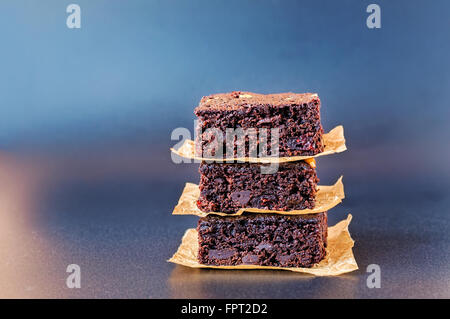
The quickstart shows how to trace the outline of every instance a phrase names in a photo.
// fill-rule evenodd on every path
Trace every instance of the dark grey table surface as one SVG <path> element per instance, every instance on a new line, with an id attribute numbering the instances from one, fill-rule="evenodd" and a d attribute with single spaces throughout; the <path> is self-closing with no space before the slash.
<path id="1" fill-rule="evenodd" d="M 329 156 L 318 161 L 323 184 L 329 183 L 343 172 L 347 198 L 329 214 L 329 225 L 335 224 L 350 212 L 354 217 L 349 229 L 356 242 L 354 253 L 360 269 L 352 273 L 336 277 L 319 277 L 282 271 L 231 271 L 191 269 L 165 262 L 175 251 L 186 228 L 195 226 L 196 218 L 188 216 L 171 216 L 171 210 L 176 203 L 185 181 L 197 181 L 196 164 L 172 164 L 167 151 L 161 151 L 159 161 L 147 166 L 148 154 L 97 152 L 93 158 L 92 154 L 77 153 L 54 156 L 27 156 L 2 153 L 0 157 L 0 211 L 1 215 L 0 232 L 0 297 L 105 298 L 315 298 L 450 297 L 450 245 L 448 207 L 450 203 L 448 180 L 408 176 L 408 160 L 390 180 L 376 177 L 378 168 L 362 157 L 359 166 L 346 155 Z M 66 266 L 73 263 L 81 266 L 81 289 L 66 288 Z M 378 264 L 381 269 L 381 289 L 369 289 L 366 284 L 368 274 L 365 270 L 369 264 Z"/>

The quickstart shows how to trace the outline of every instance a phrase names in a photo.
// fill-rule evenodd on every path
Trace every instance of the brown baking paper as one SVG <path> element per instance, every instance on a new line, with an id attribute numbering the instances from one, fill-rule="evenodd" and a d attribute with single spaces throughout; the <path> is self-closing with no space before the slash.
<path id="1" fill-rule="evenodd" d="M 294 268 L 251 265 L 223 266 L 212 266 L 200 264 L 197 259 L 198 249 L 198 234 L 196 229 L 188 229 L 182 238 L 182 242 L 177 251 L 168 261 L 177 264 L 193 268 L 238 269 L 236 270 L 249 269 L 265 269 L 284 270 L 307 273 L 318 276 L 333 276 L 357 270 L 358 266 L 354 257 L 352 249 L 354 242 L 349 233 L 348 228 L 353 216 L 349 214 L 346 220 L 340 222 L 334 226 L 328 229 L 327 253 L 325 259 L 318 264 L 310 268 Z"/>
<path id="2" fill-rule="evenodd" d="M 338 205 L 345 197 L 342 175 L 335 184 L 331 186 L 325 186 L 319 185 L 316 195 L 316 203 L 314 209 L 308 209 L 288 211 L 279 211 L 254 208 L 242 208 L 234 214 L 227 214 L 220 212 L 204 212 L 199 209 L 196 204 L 200 194 L 200 191 L 198 185 L 190 183 L 186 183 L 185 187 L 177 205 L 174 209 L 172 215 L 195 215 L 200 217 L 204 217 L 210 214 L 213 214 L 223 216 L 235 216 L 243 214 L 244 212 L 255 213 L 274 213 L 288 215 L 296 215 L 318 213 L 326 211 Z"/>
<path id="3" fill-rule="evenodd" d="M 171 147 L 171 151 L 176 154 L 183 157 L 198 160 L 205 160 L 218 162 L 233 161 L 260 163 L 279 163 L 296 161 L 342 152 L 346 150 L 343 125 L 341 125 L 336 127 L 328 133 L 323 135 L 324 142 L 325 146 L 324 151 L 313 156 L 304 156 L 282 157 L 273 157 L 257 158 L 253 157 L 225 158 L 203 158 L 195 155 L 195 143 L 191 140 L 185 140 L 181 147 L 176 150 Z"/>

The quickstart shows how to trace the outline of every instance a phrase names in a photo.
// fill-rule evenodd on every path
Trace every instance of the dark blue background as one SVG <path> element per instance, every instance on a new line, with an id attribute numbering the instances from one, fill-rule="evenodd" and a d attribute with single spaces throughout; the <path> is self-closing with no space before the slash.
<path id="1" fill-rule="evenodd" d="M 330 213 L 330 225 L 341 219 L 350 211 L 354 216 L 352 231 L 357 241 L 355 253 L 361 268 L 349 281 L 317 281 L 296 285 L 294 297 L 303 297 L 314 291 L 314 297 L 429 296 L 419 286 L 435 292 L 434 296 L 449 296 L 449 192 L 450 154 L 448 145 L 450 110 L 450 2 L 416 0 L 376 1 L 382 9 L 382 29 L 371 30 L 366 27 L 366 6 L 374 1 L 345 0 L 337 1 L 73 1 L 81 6 L 81 29 L 67 29 L 66 22 L 68 1 L 5 1 L 0 2 L 0 159 L 1 187 L 6 190 L 14 180 L 21 185 L 32 185 L 35 202 L 22 211 L 24 220 L 33 220 L 33 225 L 9 234 L 23 250 L 15 265 L 22 265 L 31 251 L 35 252 L 35 265 L 27 273 L 39 273 L 47 284 L 56 272 L 64 280 L 64 265 L 74 260 L 90 270 L 86 275 L 99 284 L 74 296 L 191 296 L 189 291 L 170 280 L 169 274 L 178 274 L 176 283 L 194 275 L 187 270 L 165 263 L 175 249 L 184 229 L 195 225 L 195 218 L 169 216 L 185 181 L 198 181 L 197 165 L 173 165 L 168 150 L 175 142 L 170 140 L 170 132 L 177 127 L 193 128 L 193 109 L 203 95 L 234 90 L 261 92 L 317 92 L 321 96 L 323 125 L 327 131 L 339 123 L 344 125 L 349 150 L 342 154 L 321 158 L 317 163 L 322 184 L 332 183 L 342 173 L 345 177 L 347 201 Z M 240 297 L 257 288 L 265 297 L 282 297 L 294 287 L 284 285 L 278 272 L 267 272 L 272 281 L 247 283 L 240 274 L 221 273 L 212 279 L 203 273 L 195 275 L 202 297 Z M 72 295 L 56 284 L 52 289 L 42 290 L 38 284 L 15 284 L 9 279 L 13 288 L 1 291 L 0 296 L 51 296 Z M 388 278 L 382 290 L 368 290 L 365 286 L 365 266 L 378 262 Z M 30 233 L 53 244 L 37 253 L 31 244 Z M 55 269 L 44 271 L 47 259 L 56 248 Z M 3 208 L 4 216 L 21 215 L 16 211 Z M 18 187 L 17 194 L 27 195 L 31 190 Z M 241 278 L 236 284 L 225 285 L 234 276 Z M 23 202 L 22 197 L 9 195 L 8 200 Z M 116 264 L 117 273 L 104 265 Z M 269 287 L 280 284 L 277 293 Z"/>

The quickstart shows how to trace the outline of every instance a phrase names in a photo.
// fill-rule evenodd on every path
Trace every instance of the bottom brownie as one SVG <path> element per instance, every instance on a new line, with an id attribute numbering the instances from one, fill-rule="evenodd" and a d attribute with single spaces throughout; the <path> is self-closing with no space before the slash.
<path id="1" fill-rule="evenodd" d="M 266 266 L 289 267 L 310 267 L 319 262 L 325 257 L 327 240 L 327 212 L 307 215 L 254 214 L 222 217 L 209 215 L 200 219 L 197 227 L 199 244 L 198 259 L 201 264 L 221 266 L 247 264 Z"/>

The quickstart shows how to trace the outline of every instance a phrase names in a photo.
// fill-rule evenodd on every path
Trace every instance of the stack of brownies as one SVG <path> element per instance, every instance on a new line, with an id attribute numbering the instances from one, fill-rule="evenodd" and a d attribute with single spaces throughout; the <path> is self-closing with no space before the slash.
<path id="1" fill-rule="evenodd" d="M 258 208 L 263 210 L 278 211 L 278 213 L 247 213 L 237 216 L 219 216 L 212 214 L 200 218 L 197 228 L 199 245 L 198 260 L 200 264 L 230 266 L 244 264 L 281 267 L 310 267 L 322 260 L 326 256 L 327 234 L 327 212 L 294 215 L 287 212 L 314 208 L 318 181 L 314 158 L 309 160 L 280 162 L 275 172 L 268 174 L 263 172 L 263 166 L 269 164 L 246 162 L 210 162 L 202 161 L 200 165 L 200 195 L 197 202 L 198 208 L 204 212 L 220 212 L 232 215 L 242 208 Z M 268 129 L 270 138 L 270 129 L 278 128 L 278 134 L 276 142 L 278 146 L 278 157 L 283 158 L 297 156 L 313 156 L 324 151 L 323 130 L 320 119 L 320 100 L 317 94 L 300 94 L 288 93 L 264 95 L 247 92 L 234 92 L 203 97 L 195 111 L 198 121 L 196 144 L 197 152 L 203 152 L 215 139 L 206 133 L 211 128 L 220 130 L 223 134 L 223 156 L 229 158 L 225 133 L 227 128 L 258 129 Z M 253 143 L 259 144 L 259 140 L 254 141 L 247 138 L 245 152 L 248 157 Z"/>
<path id="2" fill-rule="evenodd" d="M 272 164 L 251 157 L 250 150 L 253 146 L 259 149 L 264 148 L 259 139 L 254 140 L 247 137 L 244 139 L 245 153 L 245 161 L 201 161 L 200 166 L 200 194 L 197 201 L 197 207 L 207 214 L 199 220 L 197 228 L 198 236 L 198 262 L 203 265 L 220 266 L 253 265 L 279 267 L 311 267 L 321 261 L 326 255 L 327 237 L 327 211 L 299 215 L 294 212 L 315 208 L 318 181 L 314 156 L 324 151 L 323 130 L 320 119 L 320 100 L 317 94 L 300 94 L 288 93 L 264 95 L 247 92 L 234 92 L 203 97 L 195 112 L 198 119 L 197 134 L 195 144 L 197 154 L 204 155 L 204 151 L 214 143 L 217 149 L 223 150 L 223 158 L 237 158 L 235 145 L 231 148 L 232 154 L 226 154 L 230 151 L 225 131 L 230 128 L 255 129 L 260 135 L 264 128 L 269 130 L 268 139 L 271 146 L 276 141 L 277 148 L 268 147 L 267 155 L 276 160 L 277 169 L 269 174 L 263 169 Z M 219 130 L 223 135 L 223 139 L 208 133 L 209 129 Z M 258 208 L 259 212 L 236 214 L 246 208 Z M 270 136 L 271 129 L 278 129 L 278 136 Z M 301 160 L 292 160 L 299 156 L 306 156 Z M 244 142 L 232 141 L 236 144 Z"/>

